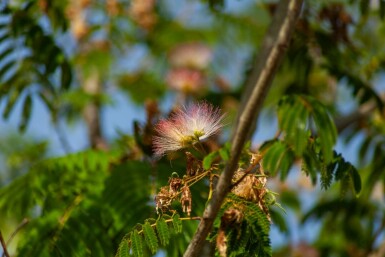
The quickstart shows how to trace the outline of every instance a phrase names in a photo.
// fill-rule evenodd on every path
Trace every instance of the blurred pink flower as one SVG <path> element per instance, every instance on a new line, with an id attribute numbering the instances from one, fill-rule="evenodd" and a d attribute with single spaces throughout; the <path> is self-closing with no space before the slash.
<path id="1" fill-rule="evenodd" d="M 130 15 L 133 21 L 140 27 L 147 31 L 152 30 L 157 22 L 158 17 L 155 11 L 156 1 L 154 0 L 132 0 L 130 5 L 129 12 Z"/>
<path id="2" fill-rule="evenodd" d="M 153 144 L 153 148 L 156 155 L 164 155 L 165 153 L 175 151 L 192 145 L 211 136 L 219 131 L 222 126 L 222 122 L 224 117 L 221 113 L 220 109 L 214 107 L 210 104 L 203 102 L 204 103 L 190 105 L 182 109 L 178 109 L 169 119 L 162 120 L 156 125 L 155 130 L 159 135 L 154 137 Z"/>
<path id="3" fill-rule="evenodd" d="M 204 75 L 201 71 L 189 69 L 187 68 L 177 68 L 170 70 L 167 75 L 166 80 L 167 84 L 173 89 L 187 93 L 196 93 L 200 91 L 204 88 L 205 83 L 205 79 Z"/>
<path id="4" fill-rule="evenodd" d="M 196 69 L 205 69 L 208 65 L 211 60 L 212 56 L 212 51 L 205 45 L 201 43 L 186 43 L 178 46 L 174 48 L 171 52 L 169 56 L 169 60 L 172 66 L 177 67 L 188 67 Z"/>

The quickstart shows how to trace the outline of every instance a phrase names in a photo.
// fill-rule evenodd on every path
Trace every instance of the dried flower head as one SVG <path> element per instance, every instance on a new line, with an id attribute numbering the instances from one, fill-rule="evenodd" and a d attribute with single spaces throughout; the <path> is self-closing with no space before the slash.
<path id="1" fill-rule="evenodd" d="M 231 207 L 224 212 L 222 217 L 221 218 L 220 229 L 219 227 L 218 235 L 216 241 L 216 245 L 218 250 L 221 257 L 226 257 L 227 255 L 228 243 L 227 245 L 228 240 L 226 234 L 226 230 L 230 227 L 239 226 L 239 225 L 242 221 L 244 216 L 243 215 L 242 211 L 239 210 Z"/>
<path id="2" fill-rule="evenodd" d="M 218 108 L 214 108 L 211 104 L 204 102 L 203 103 L 190 105 L 184 108 L 179 109 L 168 119 L 162 120 L 156 125 L 155 130 L 159 135 L 154 137 L 153 144 L 155 155 L 164 155 L 165 153 L 175 151 L 193 145 L 198 142 L 205 139 L 218 132 L 222 125 L 223 116 Z"/>
<path id="3" fill-rule="evenodd" d="M 169 210 L 172 202 L 173 200 L 174 194 L 169 192 L 168 188 L 169 187 L 165 186 L 161 188 L 160 191 L 155 197 L 156 209 L 156 211 L 158 214 L 160 209 L 163 212 L 165 212 Z"/>
<path id="4" fill-rule="evenodd" d="M 177 177 L 171 177 L 169 180 L 169 191 L 172 195 L 176 195 L 177 194 L 179 190 L 182 185 L 183 182 L 182 179 L 181 179 Z"/>
<path id="5" fill-rule="evenodd" d="M 202 166 L 202 161 L 197 159 L 197 158 L 190 153 L 191 152 L 186 151 L 185 153 L 186 157 L 186 172 L 187 176 L 194 176 L 199 174 L 204 171 L 203 167 Z"/>
<path id="6" fill-rule="evenodd" d="M 182 207 L 182 209 L 185 214 L 186 212 L 188 216 L 190 216 L 192 209 L 192 197 L 191 192 L 189 187 L 185 185 L 182 189 L 181 197 L 180 200 Z"/>
<path id="7" fill-rule="evenodd" d="M 252 154 L 250 162 L 250 166 L 247 171 L 240 168 L 236 171 L 233 177 L 233 181 L 238 184 L 232 188 L 231 192 L 238 196 L 250 201 L 257 203 L 260 209 L 266 214 L 269 221 L 271 221 L 269 210 L 266 201 L 266 196 L 268 192 L 266 187 L 267 179 L 264 172 L 263 167 L 260 162 L 260 154 Z M 256 175 L 252 172 L 256 167 Z"/>
<path id="8" fill-rule="evenodd" d="M 170 177 L 168 182 L 169 186 L 165 186 L 161 188 L 159 193 L 155 196 L 156 210 L 158 214 L 160 209 L 161 211 L 162 212 L 166 212 L 170 210 L 172 202 L 175 200 L 178 195 L 180 191 L 179 191 L 182 186 L 183 181 L 179 178 L 174 176 L 174 172 L 172 176 L 173 177 Z M 182 191 L 182 196 L 183 194 L 183 189 Z"/>

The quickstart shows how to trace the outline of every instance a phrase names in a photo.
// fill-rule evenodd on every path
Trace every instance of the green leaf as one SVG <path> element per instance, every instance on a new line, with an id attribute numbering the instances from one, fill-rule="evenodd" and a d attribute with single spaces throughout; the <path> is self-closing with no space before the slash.
<path id="1" fill-rule="evenodd" d="M 182 222 L 181 222 L 179 214 L 175 214 L 172 218 L 173 226 L 176 234 L 177 233 L 181 233 L 182 231 Z"/>
<path id="2" fill-rule="evenodd" d="M 6 40 L 11 36 L 7 33 L 3 33 L 5 34 L 1 36 L 0 39 L 0 43 L 1 43 L 5 40 Z"/>
<path id="3" fill-rule="evenodd" d="M 286 133 L 285 137 L 285 141 L 293 147 L 293 149 L 297 156 L 301 156 L 303 151 L 306 147 L 307 140 L 309 136 L 308 134 L 307 121 L 309 114 L 308 110 L 304 106 L 299 97 L 292 97 L 284 104 L 280 104 L 279 113 L 280 126 L 281 130 Z"/>
<path id="4" fill-rule="evenodd" d="M 166 222 L 164 219 L 165 218 L 161 218 L 157 220 L 156 224 L 157 232 L 158 232 L 158 236 L 162 245 L 164 245 L 164 246 L 168 244 L 170 239 L 170 234 L 167 223 Z"/>
<path id="5" fill-rule="evenodd" d="M 13 53 L 14 49 L 15 49 L 13 45 L 11 45 L 0 53 L 0 61 L 4 61 L 2 60 L 7 57 L 9 54 Z"/>
<path id="6" fill-rule="evenodd" d="M 148 221 L 147 223 L 147 220 L 143 226 L 143 231 L 146 243 L 147 243 L 147 245 L 153 254 L 158 250 L 158 240 L 155 232 Z"/>
<path id="7" fill-rule="evenodd" d="M 272 251 L 269 234 L 270 228 L 270 223 L 265 213 L 261 210 L 259 206 L 253 203 L 239 197 L 231 193 L 226 196 L 227 203 L 223 205 L 220 212 L 222 217 L 224 209 L 234 208 L 242 211 L 243 215 L 242 223 L 235 226 L 230 226 L 226 231 L 226 235 L 228 239 L 228 256 L 235 256 L 239 257 L 244 256 L 246 252 L 248 256 L 255 256 L 272 257 Z"/>
<path id="8" fill-rule="evenodd" d="M 379 0 L 380 4 L 379 5 L 379 15 L 382 20 L 384 19 L 385 15 L 385 1 L 383 0 Z"/>
<path id="9" fill-rule="evenodd" d="M 301 203 L 297 195 L 294 191 L 284 190 L 280 193 L 280 200 L 284 206 L 287 206 L 291 208 L 296 211 L 300 211 L 301 209 Z"/>
<path id="10" fill-rule="evenodd" d="M 354 188 L 356 195 L 359 195 L 360 191 L 361 193 L 362 185 L 361 178 L 356 168 L 352 166 L 350 169 L 350 175 L 352 179 Z"/>
<path id="11" fill-rule="evenodd" d="M 219 149 L 219 154 L 222 159 L 222 160 L 227 161 L 228 161 L 230 157 L 231 145 L 228 141 L 223 147 Z"/>
<path id="12" fill-rule="evenodd" d="M 5 107 L 2 116 L 3 114 L 3 119 L 8 119 L 10 114 L 18 99 L 20 95 L 20 91 L 18 90 L 11 90 L 13 91 L 9 94 L 7 103 Z"/>
<path id="13" fill-rule="evenodd" d="M 14 67 L 15 67 L 16 63 L 16 61 L 12 60 L 10 61 L 1 67 L 0 72 L 0 82 L 3 78 L 5 74 L 6 75 L 9 70 Z"/>
<path id="14" fill-rule="evenodd" d="M 358 156 L 360 160 L 360 161 L 364 161 L 370 151 L 369 151 L 371 144 L 372 146 L 373 138 L 371 136 L 367 136 L 362 143 L 359 149 Z"/>
<path id="15" fill-rule="evenodd" d="M 228 244 L 227 255 L 231 257 L 234 256 L 238 256 L 241 254 L 245 255 L 243 254 L 247 251 L 246 247 L 251 235 L 250 230 L 248 227 L 247 222 L 241 222 L 243 223 L 239 226 L 239 230 L 230 230 L 227 235 L 228 241 L 227 246 Z"/>
<path id="16" fill-rule="evenodd" d="M 273 176 L 275 176 L 280 169 L 281 171 L 281 177 L 282 179 L 286 177 L 291 166 L 294 161 L 294 155 L 292 151 L 283 143 L 279 141 L 275 141 L 272 145 L 267 151 L 263 159 L 263 165 L 265 169 L 266 170 Z"/>
<path id="17" fill-rule="evenodd" d="M 65 90 L 67 90 L 70 88 L 72 79 L 72 73 L 71 68 L 68 62 L 63 62 L 61 65 L 61 88 Z"/>
<path id="18" fill-rule="evenodd" d="M 119 247 L 117 252 L 115 256 L 116 257 L 129 257 L 130 255 L 130 249 L 128 240 L 127 235 L 122 239 L 122 240 L 119 245 Z"/>
<path id="19" fill-rule="evenodd" d="M 130 96 L 134 103 L 141 104 L 148 99 L 158 99 L 163 96 L 166 90 L 166 86 L 161 78 L 154 75 L 154 73 L 141 73 L 133 75 L 127 75 L 121 76 L 118 80 L 118 86 L 123 90 L 129 93 Z"/>
<path id="20" fill-rule="evenodd" d="M 331 185 L 333 178 L 333 172 L 335 168 L 336 164 L 334 163 L 331 164 L 326 166 L 327 165 L 321 165 L 321 178 L 320 176 L 321 184 L 321 188 L 326 189 L 328 189 Z"/>
<path id="21" fill-rule="evenodd" d="M 307 148 L 304 152 L 302 157 L 302 161 L 301 170 L 305 172 L 305 174 L 311 178 L 313 185 L 315 185 L 317 181 L 318 177 L 317 173 L 320 168 L 321 170 L 321 166 L 323 161 L 320 160 L 319 154 L 316 153 L 316 147 L 314 143 L 309 143 Z"/>
<path id="22" fill-rule="evenodd" d="M 361 178 L 356 168 L 349 162 L 345 161 L 341 154 L 334 153 L 335 156 L 333 162 L 328 165 L 327 167 L 327 171 L 330 175 L 331 177 L 334 173 L 334 176 L 335 180 L 341 182 L 341 191 L 343 195 L 347 190 L 351 183 L 357 196 L 360 193 L 362 186 Z"/>
<path id="23" fill-rule="evenodd" d="M 287 235 L 289 235 L 290 231 L 290 229 L 288 225 L 286 220 L 281 211 L 277 211 L 273 209 L 271 209 L 270 212 L 271 217 L 274 225 L 277 226 L 280 231 Z"/>
<path id="24" fill-rule="evenodd" d="M 206 156 L 204 158 L 202 164 L 203 164 L 203 168 L 206 170 L 210 169 L 213 162 L 218 155 L 218 153 L 219 152 L 215 151 L 213 152 L 212 152 Z"/>
<path id="25" fill-rule="evenodd" d="M 370 1 L 366 0 L 360 0 L 360 10 L 362 15 L 367 15 L 368 13 Z M 380 2 L 382 2 L 381 0 Z"/>
<path id="26" fill-rule="evenodd" d="M 29 95 L 28 95 L 25 100 L 23 105 L 21 121 L 19 126 L 19 130 L 24 133 L 27 126 L 31 116 L 32 110 L 32 97 Z"/>
<path id="27" fill-rule="evenodd" d="M 313 109 L 312 115 L 317 128 L 317 132 L 320 139 L 319 141 L 321 146 L 323 156 L 326 163 L 331 162 L 333 157 L 333 148 L 337 140 L 337 131 L 334 122 L 328 114 L 325 106 L 324 106 L 314 99 L 310 98 L 312 99 L 308 99 L 310 104 L 312 105 Z"/>
<path id="28" fill-rule="evenodd" d="M 141 237 L 136 229 L 135 230 L 131 232 L 131 238 L 130 236 L 132 251 L 134 255 L 135 256 L 140 257 L 144 256 L 143 247 L 143 241 L 142 237 Z"/>

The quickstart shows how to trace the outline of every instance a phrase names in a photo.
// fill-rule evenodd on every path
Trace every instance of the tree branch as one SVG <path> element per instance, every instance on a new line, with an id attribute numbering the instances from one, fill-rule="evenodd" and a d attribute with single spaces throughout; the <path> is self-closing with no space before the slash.
<path id="1" fill-rule="evenodd" d="M 338 132 L 341 132 L 350 126 L 350 125 L 360 121 L 366 119 L 374 112 L 377 107 L 376 103 L 373 101 L 361 105 L 358 109 L 358 110 L 353 111 L 352 113 L 345 116 L 339 117 L 335 119 L 335 124 Z M 385 101 L 385 95 L 383 92 L 380 96 L 383 101 Z"/>
<path id="2" fill-rule="evenodd" d="M 368 255 L 368 257 L 381 257 L 385 256 L 385 239 L 381 244 L 376 251 Z"/>
<path id="3" fill-rule="evenodd" d="M 212 227 L 212 225 L 226 195 L 230 191 L 231 181 L 237 166 L 241 151 L 248 136 L 251 125 L 254 123 L 260 110 L 265 97 L 271 85 L 276 70 L 283 58 L 286 49 L 294 29 L 302 4 L 303 0 L 282 0 L 279 4 L 267 34 L 264 39 L 261 53 L 256 66 L 258 70 L 255 74 L 254 86 L 249 94 L 247 88 L 245 93 L 249 95 L 238 122 L 232 142 L 231 157 L 220 177 L 211 201 L 205 210 L 201 221 L 196 232 L 183 257 L 195 257 L 199 256 L 206 238 Z"/>
<path id="4" fill-rule="evenodd" d="M 0 242 L 2 246 L 3 250 L 3 254 L 7 257 L 11 257 L 10 256 L 7 249 L 4 239 L 0 230 Z"/>
<path id="5" fill-rule="evenodd" d="M 99 104 L 94 101 L 87 104 L 84 111 L 84 116 L 88 129 L 89 140 L 92 148 L 99 149 L 107 149 L 107 144 L 103 137 L 102 132 L 100 118 L 100 108 Z M 96 95 L 100 93 L 101 89 L 100 80 L 98 75 L 95 70 L 94 72 L 86 78 L 83 82 L 83 88 L 85 92 L 91 95 Z"/>

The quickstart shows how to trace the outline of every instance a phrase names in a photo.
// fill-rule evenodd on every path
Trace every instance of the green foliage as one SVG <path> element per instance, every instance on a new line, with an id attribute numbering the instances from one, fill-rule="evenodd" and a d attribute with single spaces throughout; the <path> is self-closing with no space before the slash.
<path id="1" fill-rule="evenodd" d="M 265 169 L 273 176 L 277 174 L 278 170 L 282 171 L 281 172 L 281 178 L 284 179 L 287 175 L 295 157 L 291 149 L 285 143 L 280 141 L 274 140 L 265 145 L 268 149 L 263 159 L 263 164 Z M 265 149 L 263 146 L 261 149 Z"/>
<path id="2" fill-rule="evenodd" d="M 222 160 L 227 161 L 230 159 L 230 153 L 231 147 L 230 143 L 226 143 L 223 147 L 219 149 L 219 154 L 222 159 Z"/>
<path id="3" fill-rule="evenodd" d="M 207 170 L 210 168 L 211 168 L 212 163 L 214 162 L 215 158 L 217 158 L 219 153 L 217 151 L 213 151 L 215 152 L 212 152 L 205 156 L 202 162 L 203 166 L 204 169 Z"/>
<path id="4" fill-rule="evenodd" d="M 236 224 L 232 226 L 228 226 L 225 231 L 228 238 L 227 245 L 227 252 L 228 256 L 246 256 L 251 256 L 272 257 L 272 249 L 270 243 L 269 233 L 270 229 L 270 223 L 265 213 L 255 203 L 247 201 L 233 194 L 229 194 L 227 197 L 215 223 L 215 227 L 219 228 L 219 220 L 222 216 L 225 210 L 232 208 L 238 210 L 243 214 L 243 218 L 240 224 Z"/>
<path id="5" fill-rule="evenodd" d="M 144 245 L 143 244 L 143 240 L 140 236 L 137 230 L 133 230 L 135 231 L 131 232 L 131 236 L 130 238 L 132 246 L 132 251 L 135 257 L 136 256 L 143 256 L 143 249 Z M 129 253 L 129 251 L 128 242 L 125 240 L 123 240 L 121 244 L 121 245 L 123 244 Z M 119 249 L 119 254 L 121 253 L 121 249 Z"/>
<path id="6" fill-rule="evenodd" d="M 3 161 L 0 167 L 0 185 L 4 185 L 11 181 L 15 178 L 21 175 L 26 173 L 31 167 L 33 165 L 41 160 L 46 156 L 48 148 L 48 141 L 35 140 L 25 136 L 21 137 L 20 135 L 11 133 L 1 137 L 0 150 L 0 157 Z"/>
<path id="7" fill-rule="evenodd" d="M 178 234 L 182 232 L 182 220 L 178 214 L 174 214 L 172 217 L 165 215 L 160 216 L 158 220 L 148 219 L 143 224 L 137 224 L 130 233 L 126 234 L 119 245 L 116 257 L 133 256 L 139 257 L 142 256 L 149 256 L 144 250 L 145 244 L 149 251 L 150 250 L 152 254 L 156 253 L 160 246 L 167 246 L 169 243 L 172 234 Z M 125 255 L 129 253 L 132 253 L 132 255 Z M 190 219 L 184 219 L 183 220 L 187 221 Z"/>
<path id="8" fill-rule="evenodd" d="M 224 0 L 207 0 L 207 1 L 209 5 L 212 10 L 221 10 L 219 9 L 223 8 L 224 4 Z"/>
<path id="9" fill-rule="evenodd" d="M 204 157 L 202 163 L 204 169 L 206 170 L 210 169 L 213 163 L 219 161 L 217 160 L 221 160 L 227 162 L 230 158 L 230 153 L 231 147 L 230 143 L 226 143 L 224 146 L 217 150 L 211 152 Z"/>
<path id="10" fill-rule="evenodd" d="M 18 250 L 19 256 L 73 256 L 108 256 L 118 248 L 119 239 L 123 236 L 126 226 L 132 226 L 136 223 L 138 218 L 142 218 L 153 209 L 148 204 L 148 198 L 151 187 L 147 187 L 150 169 L 148 164 L 133 161 L 121 164 L 116 162 L 116 157 L 99 152 L 93 151 L 46 160 L 34 166 L 31 171 L 0 190 L 0 213 L 10 215 L 15 219 L 20 219 L 27 217 L 32 220 L 23 233 L 24 240 L 19 241 Z M 164 230 L 160 242 L 165 243 L 167 239 L 167 234 Z M 164 224 L 159 223 L 159 229 L 164 229 Z M 49 242 L 46 244 L 39 244 L 43 241 Z M 124 248 L 120 248 L 120 252 L 124 253 Z M 154 248 L 153 236 L 151 242 Z"/>
<path id="11" fill-rule="evenodd" d="M 267 171 L 274 175 L 280 170 L 281 172 L 281 179 L 285 179 L 296 157 L 303 158 L 303 170 L 312 177 L 314 184 L 317 176 L 317 171 L 321 171 L 323 175 L 321 178 L 323 186 L 327 187 L 327 173 L 323 172 L 322 167 L 332 162 L 333 154 L 333 148 L 337 138 L 336 128 L 325 107 L 318 101 L 312 97 L 300 95 L 291 95 L 283 97 L 279 103 L 278 116 L 280 130 L 284 133 L 284 137 L 282 141 L 277 139 L 266 142 L 261 148 L 261 151 L 266 151 L 263 161 L 265 167 Z M 315 127 L 313 131 L 312 123 Z"/>
<path id="12" fill-rule="evenodd" d="M 282 181 L 287 177 L 288 172 L 296 157 L 302 158 L 302 169 L 312 180 L 315 185 L 318 171 L 320 174 L 321 188 L 328 189 L 334 179 L 341 182 L 341 193 L 342 195 L 351 184 L 357 195 L 361 190 L 361 179 L 355 167 L 344 159 L 341 155 L 334 152 L 333 147 L 336 141 L 337 135 L 335 126 L 326 109 L 322 104 L 313 98 L 306 96 L 301 96 L 293 95 L 284 97 L 279 103 L 278 116 L 280 129 L 284 134 L 284 138 L 282 141 L 277 139 L 266 142 L 261 148 L 261 151 L 266 151 L 263 160 L 264 168 L 274 176 L 280 169 Z M 316 131 L 312 131 L 310 124 L 314 123 Z"/>
<path id="13" fill-rule="evenodd" d="M 381 233 L 375 222 L 375 217 L 383 211 L 382 207 L 378 208 L 375 204 L 364 200 L 360 198 L 347 198 L 343 199 L 324 199 L 318 203 L 305 214 L 302 221 L 304 222 L 308 222 L 315 219 L 322 219 L 324 222 L 319 232 L 319 236 L 315 243 L 318 245 L 321 254 L 332 256 L 349 256 L 349 253 L 345 246 L 349 243 L 356 245 L 362 249 L 368 249 L 372 247 L 372 238 L 374 238 L 376 233 Z"/>
<path id="14" fill-rule="evenodd" d="M 30 172 L 16 180 L 7 187 L 1 189 L 0 211 L 4 214 L 12 215 L 16 219 L 27 217 L 32 220 L 24 232 L 25 238 L 19 242 L 18 249 L 19 256 L 58 256 L 62 254 L 70 256 L 75 254 L 85 255 L 87 251 L 93 252 L 96 257 L 106 255 L 109 247 L 102 247 L 105 243 L 99 235 L 105 231 L 99 226 L 100 213 L 95 213 L 95 207 L 90 207 L 90 200 L 100 195 L 103 185 L 103 179 L 107 174 L 109 157 L 100 152 L 88 152 L 83 154 L 71 155 L 66 157 L 47 160 L 34 166 Z M 82 238 L 82 240 L 73 241 L 76 238 Z M 42 241 L 47 241 L 47 244 L 41 244 Z"/>
<path id="15" fill-rule="evenodd" d="M 120 77 L 118 82 L 121 89 L 129 93 L 130 97 L 134 102 L 139 104 L 144 102 L 147 99 L 156 99 L 163 95 L 164 95 L 166 87 L 164 83 L 160 78 L 153 75 L 153 74 L 144 73 L 142 74 L 137 74 L 134 76 L 127 76 L 127 75 Z"/>
<path id="16" fill-rule="evenodd" d="M 333 156 L 333 147 L 336 142 L 337 134 L 335 126 L 333 121 L 329 115 L 325 106 L 315 99 L 309 96 L 291 95 L 283 98 L 279 103 L 278 116 L 280 128 L 285 134 L 285 140 L 293 149 L 297 156 L 301 156 L 306 148 L 311 133 L 317 133 L 316 135 L 319 139 L 320 146 L 324 159 L 326 163 L 330 162 Z M 316 131 L 311 131 L 311 125 L 313 120 Z"/>
<path id="17" fill-rule="evenodd" d="M 127 242 L 124 239 L 119 246 L 118 252 L 119 256 L 125 257 L 129 257 L 130 255 L 130 250 Z M 134 241 L 135 247 L 132 252 L 136 253 L 137 256 L 141 256 L 140 253 L 141 252 L 136 252 L 140 249 L 135 248 L 139 246 L 136 245 L 136 242 L 137 244 L 136 238 L 133 238 L 133 236 L 131 233 L 131 241 Z M 139 235 L 134 235 L 135 237 L 138 236 Z"/>
<path id="18" fill-rule="evenodd" d="M 146 221 L 144 225 L 142 227 L 145 240 L 147 244 L 153 254 L 157 251 L 158 247 L 158 240 L 154 230 L 153 229 L 149 222 Z"/>
<path id="19" fill-rule="evenodd" d="M 280 130 L 285 132 L 285 140 L 288 144 L 292 146 L 293 150 L 297 156 L 301 156 L 305 149 L 309 135 L 309 119 L 310 111 L 305 104 L 301 99 L 294 96 L 289 97 L 285 97 L 279 102 L 278 115 Z"/>
<path id="20" fill-rule="evenodd" d="M 172 221 L 173 227 L 176 233 L 181 233 L 182 231 L 182 223 L 180 219 L 180 216 L 177 214 L 176 214 L 172 217 Z"/>
<path id="21" fill-rule="evenodd" d="M 336 181 L 341 181 L 341 192 L 343 193 L 347 189 L 346 185 L 347 186 L 351 185 L 356 195 L 360 193 L 362 187 L 361 182 L 361 178 L 356 168 L 352 164 L 348 162 L 343 158 L 341 154 L 335 153 L 334 160 L 326 168 L 325 173 L 321 173 L 321 179 L 323 187 L 327 189 L 330 185 L 331 181 L 334 177 Z"/>
<path id="22" fill-rule="evenodd" d="M 361 0 L 356 0 L 353 2 L 359 2 L 360 11 L 362 15 L 363 16 L 367 18 L 370 13 L 370 3 L 369 1 Z M 385 5 L 384 1 L 379 1 L 378 6 L 378 13 L 379 17 L 383 20 L 385 16 Z"/>
<path id="23" fill-rule="evenodd" d="M 10 21 L 1 27 L 2 36 L 0 40 L 6 47 L 2 47 L 0 51 L 0 62 L 1 66 L 0 75 L 0 100 L 6 99 L 6 105 L 3 111 L 2 115 L 4 119 L 8 119 L 17 102 L 22 101 L 22 118 L 19 125 L 20 131 L 25 131 L 33 109 L 32 95 L 38 95 L 41 100 L 45 103 L 51 112 L 51 115 L 56 119 L 57 109 L 57 100 L 60 94 L 68 90 L 72 83 L 72 68 L 62 48 L 55 42 L 54 33 L 48 33 L 38 21 L 35 17 L 36 7 L 37 1 L 30 1 L 18 7 L 6 7 L 0 10 L 0 17 L 8 17 Z M 54 4 L 48 4 L 46 12 L 49 17 L 54 19 L 52 25 L 59 25 L 65 28 L 66 21 L 63 17 L 63 10 Z M 38 85 L 38 90 L 31 91 L 30 87 Z"/>
<path id="24" fill-rule="evenodd" d="M 156 227 L 160 241 L 162 245 L 168 245 L 170 238 L 170 234 L 168 228 L 168 226 L 166 222 L 163 217 L 162 217 L 158 219 L 156 223 Z"/>

